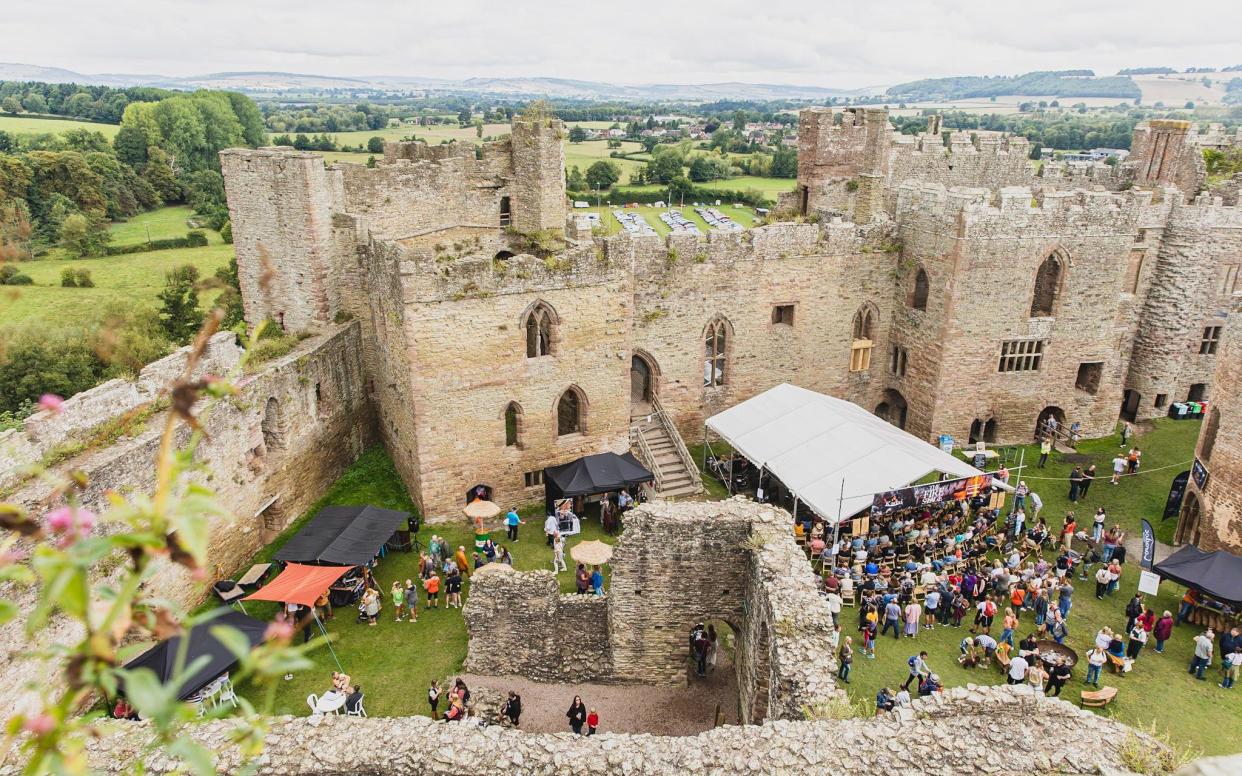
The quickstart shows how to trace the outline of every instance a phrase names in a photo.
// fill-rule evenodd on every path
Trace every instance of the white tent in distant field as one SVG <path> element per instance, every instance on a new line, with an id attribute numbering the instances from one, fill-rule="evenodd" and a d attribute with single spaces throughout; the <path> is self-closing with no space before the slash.
<path id="1" fill-rule="evenodd" d="M 707 419 L 706 427 L 724 440 L 740 454 L 779 479 L 801 502 L 831 524 L 871 507 L 874 494 L 908 486 L 934 471 L 962 478 L 984 474 L 980 470 L 849 402 L 789 384 L 781 384 Z"/>

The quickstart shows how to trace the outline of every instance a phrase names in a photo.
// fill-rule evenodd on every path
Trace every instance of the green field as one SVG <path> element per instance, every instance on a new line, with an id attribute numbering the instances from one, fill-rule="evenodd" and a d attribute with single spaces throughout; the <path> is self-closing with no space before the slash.
<path id="1" fill-rule="evenodd" d="M 109 306 L 113 304 L 155 306 L 157 293 L 163 289 L 165 271 L 182 264 L 195 264 L 203 278 L 210 278 L 217 269 L 226 266 L 233 255 L 233 245 L 224 244 L 217 232 L 204 228 L 210 243 L 207 247 L 174 249 L 125 255 L 88 258 L 68 258 L 63 250 L 56 249 L 46 258 L 22 262 L 19 270 L 33 279 L 35 285 L 4 287 L 0 292 L 0 329 L 13 326 L 51 328 L 88 326 L 98 322 Z M 188 230 L 185 221 L 193 212 L 187 207 L 168 207 L 137 216 L 129 221 L 111 225 L 115 245 L 125 245 L 145 242 L 148 228 L 152 239 L 184 236 Z M 89 269 L 95 288 L 65 288 L 60 285 L 60 272 L 65 267 Z M 199 293 L 203 306 L 214 300 L 219 291 L 210 289 Z"/>
<path id="2" fill-rule="evenodd" d="M 84 129 L 102 132 L 107 138 L 112 138 L 119 129 L 119 125 L 98 123 L 68 119 L 44 119 L 23 115 L 0 115 L 0 130 L 15 134 L 30 134 L 57 133 L 73 129 Z"/>
<path id="3" fill-rule="evenodd" d="M 630 174 L 644 166 L 641 162 L 618 158 L 610 158 L 609 154 L 614 151 L 631 152 L 642 149 L 638 142 L 623 141 L 621 149 L 609 149 L 606 140 L 593 140 L 580 143 L 566 143 L 565 148 L 565 164 L 567 172 L 576 164 L 584 175 L 588 168 L 597 161 L 603 160 L 611 162 L 621 169 L 622 175 L 620 181 L 624 185 L 629 179 Z"/>

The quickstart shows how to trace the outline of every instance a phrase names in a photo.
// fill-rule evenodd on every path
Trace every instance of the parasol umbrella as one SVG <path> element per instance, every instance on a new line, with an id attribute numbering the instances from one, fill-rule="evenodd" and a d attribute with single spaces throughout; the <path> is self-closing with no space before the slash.
<path id="1" fill-rule="evenodd" d="M 476 499 L 466 506 L 463 510 L 466 516 L 472 519 L 485 519 L 493 517 L 497 515 L 501 512 L 501 508 L 491 501 L 482 499 Z"/>
<path id="2" fill-rule="evenodd" d="M 573 546 L 570 551 L 571 557 L 577 562 L 592 566 L 605 564 L 609 561 L 613 553 L 613 547 L 605 542 L 595 540 L 581 542 Z"/>

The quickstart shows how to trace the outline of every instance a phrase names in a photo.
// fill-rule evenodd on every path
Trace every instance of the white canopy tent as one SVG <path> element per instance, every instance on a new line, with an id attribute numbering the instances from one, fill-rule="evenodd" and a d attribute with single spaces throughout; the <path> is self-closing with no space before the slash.
<path id="1" fill-rule="evenodd" d="M 805 505 L 832 525 L 872 506 L 873 494 L 906 487 L 932 472 L 943 472 L 961 478 L 984 474 L 980 470 L 849 402 L 789 384 L 781 384 L 708 419 L 705 425 L 747 459 L 773 474 Z"/>

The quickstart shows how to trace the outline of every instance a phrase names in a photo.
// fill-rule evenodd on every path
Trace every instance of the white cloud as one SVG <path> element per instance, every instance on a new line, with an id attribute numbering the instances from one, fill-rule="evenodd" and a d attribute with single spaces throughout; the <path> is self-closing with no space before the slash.
<path id="1" fill-rule="evenodd" d="M 1203 0 L 1179 15 L 1166 1 L 1134 0 L 1126 4 L 1054 0 L 1042 2 L 935 0 L 824 4 L 803 0 L 692 0 L 618 3 L 554 0 L 454 0 L 444 3 L 421 0 L 306 0 L 296 3 L 249 0 L 59 0 L 54 14 L 37 3 L 14 3 L 4 12 L 4 60 L 94 72 L 133 72 L 187 75 L 229 70 L 275 70 L 340 75 L 401 75 L 442 77 L 549 76 L 628 83 L 738 81 L 857 87 L 941 75 L 1018 73 L 1034 69 L 1094 68 L 1100 75 L 1130 66 L 1223 66 L 1242 63 L 1237 31 L 1242 27 L 1242 4 L 1234 0 Z"/>

